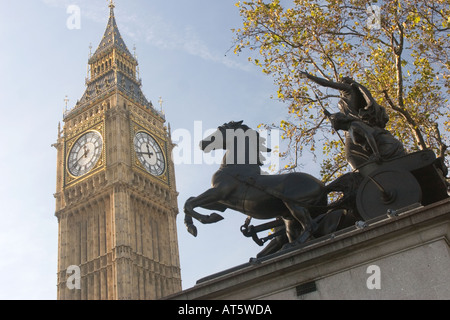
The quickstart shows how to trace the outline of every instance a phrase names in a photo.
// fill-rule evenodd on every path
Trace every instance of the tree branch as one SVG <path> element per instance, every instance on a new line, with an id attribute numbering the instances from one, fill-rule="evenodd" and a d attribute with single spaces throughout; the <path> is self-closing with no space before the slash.
<path id="1" fill-rule="evenodd" d="M 448 148 L 448 146 L 443 142 L 438 125 L 436 122 L 433 127 L 434 131 L 436 137 L 435 137 L 439 145 L 439 157 L 444 157 L 445 155 L 445 153 Z"/>
<path id="2" fill-rule="evenodd" d="M 396 63 L 397 83 L 397 94 L 398 104 L 400 108 L 404 109 L 403 90 L 403 77 L 402 72 L 401 57 L 403 50 L 404 38 L 403 31 L 403 27 L 398 21 L 397 25 L 399 29 L 399 41 L 396 40 L 393 32 L 391 35 L 391 47 L 393 52 L 395 56 Z"/>
<path id="3" fill-rule="evenodd" d="M 420 131 L 416 121 L 413 119 L 407 110 L 396 105 L 394 103 L 390 97 L 388 93 L 387 89 L 386 89 L 382 91 L 386 100 L 392 109 L 397 112 L 406 120 L 414 135 L 415 140 L 421 150 L 428 148 L 422 134 Z"/>

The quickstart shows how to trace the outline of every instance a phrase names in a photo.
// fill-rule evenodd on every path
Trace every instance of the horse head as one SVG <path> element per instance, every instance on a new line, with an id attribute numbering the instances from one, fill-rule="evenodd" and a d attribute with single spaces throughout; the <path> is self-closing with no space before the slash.
<path id="1" fill-rule="evenodd" d="M 271 149 L 266 147 L 264 144 L 266 140 L 256 131 L 244 124 L 243 121 L 231 121 L 218 127 L 216 131 L 204 139 L 200 141 L 200 149 L 206 153 L 207 153 L 213 150 L 218 150 L 222 149 L 227 151 L 224 160 L 227 164 L 255 164 L 262 165 L 264 158 L 260 152 L 271 152 Z"/>
<path id="2" fill-rule="evenodd" d="M 216 131 L 215 131 L 207 137 L 200 141 L 199 146 L 203 152 L 208 153 L 214 150 L 227 150 L 225 137 L 226 135 L 226 129 L 231 128 L 231 126 L 237 126 L 238 123 L 242 124 L 243 121 L 237 122 L 232 121 L 228 123 L 225 123 L 221 126 L 218 127 Z"/>

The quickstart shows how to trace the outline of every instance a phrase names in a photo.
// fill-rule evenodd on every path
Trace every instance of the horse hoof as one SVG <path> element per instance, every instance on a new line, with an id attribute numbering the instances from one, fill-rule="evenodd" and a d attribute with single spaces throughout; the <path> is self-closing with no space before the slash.
<path id="1" fill-rule="evenodd" d="M 297 244 L 294 242 L 290 243 L 287 243 L 283 245 L 280 251 L 282 251 L 290 249 L 296 246 Z"/>
<path id="2" fill-rule="evenodd" d="M 197 230 L 196 226 L 192 225 L 191 225 L 187 227 L 188 232 L 195 237 L 197 236 Z"/>
<path id="3" fill-rule="evenodd" d="M 311 236 L 311 233 L 308 231 L 303 232 L 295 241 L 298 244 L 302 244 L 308 241 Z"/>
<path id="4" fill-rule="evenodd" d="M 212 213 L 208 218 L 208 222 L 206 223 L 215 223 L 224 219 L 222 216 L 216 213 Z"/>

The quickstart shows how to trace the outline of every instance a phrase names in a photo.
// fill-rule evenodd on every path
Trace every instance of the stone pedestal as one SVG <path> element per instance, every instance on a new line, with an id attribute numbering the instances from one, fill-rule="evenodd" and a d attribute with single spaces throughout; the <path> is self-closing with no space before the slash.
<path id="1" fill-rule="evenodd" d="M 450 200 L 445 200 L 425 207 L 418 207 L 404 212 L 394 217 L 383 216 L 366 222 L 367 226 L 362 229 L 352 227 L 341 231 L 332 236 L 315 240 L 300 247 L 264 258 L 253 263 L 248 263 L 202 279 L 193 287 L 167 298 L 188 300 L 199 299 L 280 299 L 284 300 L 295 299 L 305 300 L 328 299 L 450 299 Z"/>

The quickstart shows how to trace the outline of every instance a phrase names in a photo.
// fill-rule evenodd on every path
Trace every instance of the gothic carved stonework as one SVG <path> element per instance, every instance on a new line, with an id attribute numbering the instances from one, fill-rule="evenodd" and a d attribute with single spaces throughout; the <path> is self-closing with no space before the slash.
<path id="1" fill-rule="evenodd" d="M 64 193 L 64 197 L 67 205 L 72 205 L 90 199 L 93 195 L 101 193 L 104 189 L 107 183 L 105 171 L 89 177 L 77 183 L 70 187 L 65 188 Z"/>
<path id="2" fill-rule="evenodd" d="M 152 128 L 156 131 L 159 136 L 164 136 L 168 133 L 163 129 L 163 121 L 159 117 L 155 117 L 153 114 L 149 114 L 147 110 L 141 108 L 133 104 L 129 104 L 128 107 L 131 112 L 131 117 L 134 122 L 139 123 L 143 126 L 148 128 Z"/>

